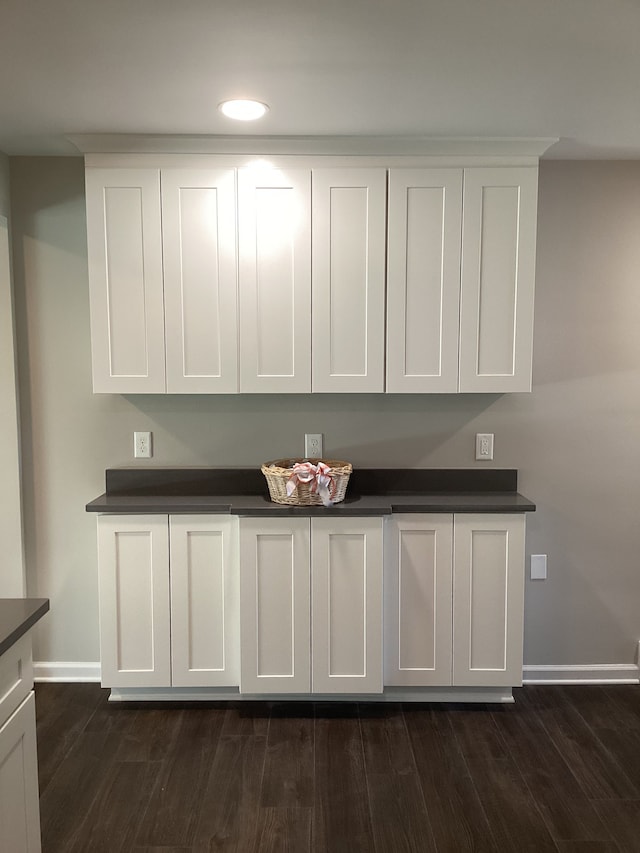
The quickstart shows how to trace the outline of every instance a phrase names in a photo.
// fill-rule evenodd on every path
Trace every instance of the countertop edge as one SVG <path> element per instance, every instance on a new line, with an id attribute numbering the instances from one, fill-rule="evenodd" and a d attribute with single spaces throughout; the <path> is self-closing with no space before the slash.
<path id="1" fill-rule="evenodd" d="M 272 502 L 262 495 L 250 496 L 231 496 L 225 501 L 219 496 L 171 496 L 167 495 L 139 496 L 110 495 L 105 493 L 87 504 L 85 508 L 88 513 L 133 515 L 174 514 L 233 515 L 241 517 L 251 517 L 289 515 L 311 516 L 333 514 L 337 516 L 382 516 L 404 513 L 492 513 L 517 514 L 536 511 L 536 505 L 518 492 L 492 492 L 467 495 L 451 493 L 430 494 L 363 496 L 346 500 L 328 508 L 321 506 L 294 506 Z"/>
<path id="2" fill-rule="evenodd" d="M 49 599 L 29 598 L 19 599 L 0 599 L 0 604 L 3 609 L 10 606 L 11 601 L 16 603 L 16 609 L 22 609 L 18 620 L 3 613 L 2 625 L 2 634 L 0 634 L 0 656 L 8 650 L 49 611 L 50 607 Z M 31 603 L 34 607 L 24 615 L 24 607 Z M 6 619 L 10 623 L 7 629 L 3 623 Z"/>

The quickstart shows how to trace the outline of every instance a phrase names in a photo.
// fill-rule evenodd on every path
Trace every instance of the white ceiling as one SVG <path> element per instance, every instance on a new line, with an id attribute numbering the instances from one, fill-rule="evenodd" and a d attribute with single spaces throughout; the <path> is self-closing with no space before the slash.
<path id="1" fill-rule="evenodd" d="M 633 0 L 0 0 L 0 151 L 10 154 L 78 154 L 66 135 L 101 133 L 203 135 L 466 137 L 561 137 L 545 157 L 592 158 L 640 158 L 640 2 Z M 227 120 L 215 108 L 222 99 L 248 95 L 270 104 L 267 118 L 249 126 Z"/>

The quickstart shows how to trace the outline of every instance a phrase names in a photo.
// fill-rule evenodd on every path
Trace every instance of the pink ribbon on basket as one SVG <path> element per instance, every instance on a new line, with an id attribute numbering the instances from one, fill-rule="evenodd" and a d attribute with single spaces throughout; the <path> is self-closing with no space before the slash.
<path id="1" fill-rule="evenodd" d="M 286 492 L 289 497 L 293 494 L 299 483 L 310 483 L 310 492 L 319 494 L 324 506 L 331 506 L 337 490 L 337 485 L 330 467 L 321 461 L 316 465 L 308 461 L 295 464 L 292 469 L 292 473 L 286 485 Z"/>

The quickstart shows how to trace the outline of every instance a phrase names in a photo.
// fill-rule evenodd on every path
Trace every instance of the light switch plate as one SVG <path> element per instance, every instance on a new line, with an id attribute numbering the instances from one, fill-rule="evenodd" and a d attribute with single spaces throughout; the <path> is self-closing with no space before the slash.
<path id="1" fill-rule="evenodd" d="M 530 570 L 530 576 L 531 580 L 545 580 L 547 577 L 547 554 L 542 554 L 540 555 L 531 555 Z"/>

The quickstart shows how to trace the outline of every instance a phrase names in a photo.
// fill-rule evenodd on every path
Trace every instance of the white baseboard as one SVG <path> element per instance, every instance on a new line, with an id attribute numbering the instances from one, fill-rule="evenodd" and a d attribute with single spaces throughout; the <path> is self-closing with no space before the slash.
<path id="1" fill-rule="evenodd" d="M 637 664 L 614 664 L 598 665 L 524 665 L 523 670 L 523 684 L 640 684 L 640 671 Z M 101 673 L 100 662 L 34 662 L 34 678 L 36 682 L 100 682 Z"/>
<path id="2" fill-rule="evenodd" d="M 100 662 L 36 662 L 34 664 L 34 681 L 39 682 L 101 682 L 101 669 Z"/>
<path id="3" fill-rule="evenodd" d="M 523 684 L 558 684 L 640 684 L 640 672 L 637 664 L 597 664 L 593 665 L 523 665 Z"/>

